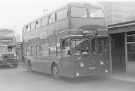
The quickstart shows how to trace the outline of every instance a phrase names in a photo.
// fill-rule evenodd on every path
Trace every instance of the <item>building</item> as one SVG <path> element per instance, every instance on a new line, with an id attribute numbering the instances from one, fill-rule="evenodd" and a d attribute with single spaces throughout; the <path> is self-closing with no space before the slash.
<path id="1" fill-rule="evenodd" d="M 134 13 L 135 9 L 135 2 L 107 2 L 103 1 L 105 2 L 100 2 L 100 4 L 102 4 L 104 8 L 105 18 L 106 16 L 106 22 L 108 25 L 115 24 L 128 21 L 135 20 L 135 11 Z"/>
<path id="2" fill-rule="evenodd" d="M 106 22 L 108 26 L 109 35 L 111 40 L 111 49 L 112 65 L 115 65 L 113 69 L 118 69 L 125 72 L 135 72 L 135 2 L 100 2 L 104 7 L 104 11 L 106 19 Z"/>

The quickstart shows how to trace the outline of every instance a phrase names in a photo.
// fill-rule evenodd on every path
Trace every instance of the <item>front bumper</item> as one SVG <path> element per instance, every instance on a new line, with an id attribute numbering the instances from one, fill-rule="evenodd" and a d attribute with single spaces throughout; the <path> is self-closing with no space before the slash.
<path id="1" fill-rule="evenodd" d="M 65 69 L 67 70 L 63 70 L 62 74 L 61 72 L 62 76 L 70 78 L 86 77 L 90 76 L 99 75 L 97 76 L 101 75 L 105 75 L 110 73 L 110 70 L 107 68 L 106 68 L 99 66 L 95 67 L 97 66 L 92 67 L 94 66 L 85 67 L 81 67 L 83 68 L 77 66 L 71 67 L 72 66 L 68 67 Z"/>
<path id="2" fill-rule="evenodd" d="M 95 69 L 91 67 L 93 69 L 85 68 L 87 69 L 83 68 L 79 70 L 76 70 L 74 76 L 75 77 L 83 77 L 95 75 L 104 75 L 109 73 L 110 71 L 108 69 L 100 68 L 95 68 Z"/>

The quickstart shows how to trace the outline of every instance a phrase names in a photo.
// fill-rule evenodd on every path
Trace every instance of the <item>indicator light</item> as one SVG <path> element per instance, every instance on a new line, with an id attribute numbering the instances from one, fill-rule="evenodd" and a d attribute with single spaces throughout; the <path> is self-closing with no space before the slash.
<path id="1" fill-rule="evenodd" d="M 76 73 L 76 76 L 79 77 L 81 75 L 78 73 Z"/>
<path id="2" fill-rule="evenodd" d="M 82 67 L 84 67 L 84 63 L 82 62 L 80 62 L 80 67 L 84 68 Z"/>
<path id="3" fill-rule="evenodd" d="M 100 65 L 104 65 L 104 62 L 102 61 L 100 61 Z"/>
<path id="4" fill-rule="evenodd" d="M 108 71 L 106 68 L 105 72 L 107 73 Z"/>

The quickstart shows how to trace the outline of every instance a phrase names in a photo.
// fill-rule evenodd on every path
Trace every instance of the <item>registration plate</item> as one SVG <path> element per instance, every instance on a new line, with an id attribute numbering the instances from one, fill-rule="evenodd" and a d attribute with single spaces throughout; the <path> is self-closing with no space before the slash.
<path id="1" fill-rule="evenodd" d="M 89 70 L 95 70 L 97 68 L 95 67 L 89 67 Z"/>

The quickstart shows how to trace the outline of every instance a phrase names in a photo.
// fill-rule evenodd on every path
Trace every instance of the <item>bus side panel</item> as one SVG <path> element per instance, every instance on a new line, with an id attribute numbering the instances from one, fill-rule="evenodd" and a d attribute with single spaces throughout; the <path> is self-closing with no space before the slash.
<path id="1" fill-rule="evenodd" d="M 32 71 L 40 72 L 44 73 L 51 74 L 51 67 L 52 61 L 53 60 L 49 59 L 49 57 L 31 57 L 30 60 L 31 58 L 32 67 Z"/>
<path id="2" fill-rule="evenodd" d="M 75 77 L 75 61 L 74 63 L 75 59 L 73 56 L 68 56 L 70 57 L 63 57 L 60 62 L 61 65 L 60 68 L 61 66 L 60 71 L 60 75 L 66 77 L 71 77 L 71 78 Z"/>

